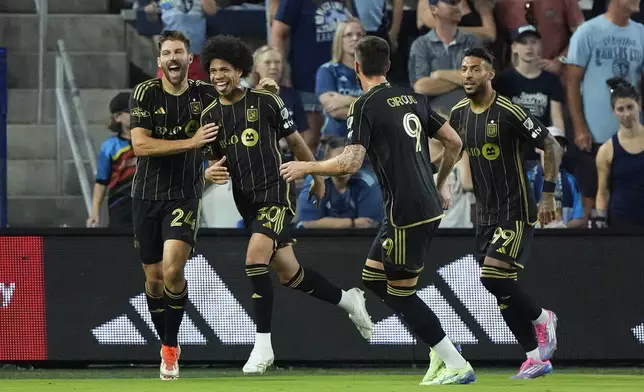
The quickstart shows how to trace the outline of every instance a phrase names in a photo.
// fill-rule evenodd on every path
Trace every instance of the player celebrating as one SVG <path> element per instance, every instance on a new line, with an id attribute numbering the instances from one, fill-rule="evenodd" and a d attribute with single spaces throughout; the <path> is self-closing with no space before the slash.
<path id="1" fill-rule="evenodd" d="M 443 384 L 465 384 L 474 382 L 476 378 L 473 370 L 446 336 L 438 318 L 416 293 L 418 278 L 423 268 L 430 241 L 443 215 L 443 207 L 448 209 L 450 197 L 444 183 L 458 159 L 462 144 L 457 134 L 448 123 L 431 109 L 427 98 L 408 89 L 390 86 L 385 76 L 389 69 L 389 45 L 381 38 L 371 36 L 359 40 L 355 55 L 355 66 L 364 94 L 351 106 L 347 120 L 348 144 L 341 155 L 323 162 L 290 162 L 282 165 L 280 171 L 286 181 L 292 181 L 308 174 L 336 176 L 355 173 L 361 166 L 366 152 L 375 169 L 384 194 L 386 215 L 381 228 L 371 248 L 362 273 L 363 284 L 376 294 L 405 321 L 416 335 L 431 347 L 444 362 L 445 367 L 433 369 L 430 377 L 425 377 L 420 385 Z M 429 137 L 437 139 L 446 147 L 435 186 L 430 165 Z"/>
<path id="2" fill-rule="evenodd" d="M 234 199 L 247 227 L 253 229 L 246 253 L 246 272 L 253 288 L 252 299 L 254 307 L 257 332 L 254 347 L 242 371 L 247 374 L 261 374 L 273 363 L 274 357 L 271 341 L 271 325 L 273 302 L 273 289 L 269 273 L 269 265 L 274 268 L 281 283 L 285 286 L 305 292 L 316 298 L 337 305 L 345 310 L 364 338 L 369 340 L 372 330 L 372 322 L 366 310 L 363 292 L 356 288 L 344 291 L 328 282 L 325 278 L 313 270 L 300 267 L 292 248 L 293 240 L 290 235 L 288 226 L 294 215 L 294 196 L 289 183 L 280 178 L 279 169 L 282 159 L 278 143 L 281 138 L 285 138 L 297 159 L 304 161 L 314 161 L 313 155 L 295 128 L 288 111 L 280 97 L 262 90 L 245 89 L 240 86 L 240 79 L 250 72 L 253 64 L 251 51 L 240 39 L 229 36 L 216 36 L 207 42 L 202 52 L 203 65 L 220 96 L 204 110 L 201 120 L 204 127 L 214 123 L 219 124 L 221 128 L 218 141 L 212 148 L 216 156 L 225 156 L 233 184 Z M 316 177 L 310 192 L 320 200 L 324 194 L 324 181 Z"/>
<path id="3" fill-rule="evenodd" d="M 490 293 L 496 297 L 504 320 L 526 353 L 527 358 L 514 378 L 522 379 L 539 377 L 551 373 L 553 369 L 549 361 L 556 348 L 556 329 L 557 319 L 554 312 L 537 307 L 532 298 L 517 284 L 518 270 L 523 269 L 529 257 L 534 228 L 537 221 L 537 210 L 533 196 L 527 187 L 521 160 L 521 148 L 524 143 L 544 150 L 544 176 L 543 195 L 538 211 L 538 219 L 543 227 L 556 218 L 554 192 L 562 151 L 557 141 L 539 121 L 527 110 L 492 90 L 491 81 L 494 76 L 493 57 L 487 50 L 480 48 L 466 50 L 461 68 L 464 90 L 468 97 L 455 105 L 450 114 L 450 124 L 459 131 L 465 150 L 469 156 L 477 205 L 476 244 L 477 257 L 482 267 L 481 282 Z"/>
<path id="4" fill-rule="evenodd" d="M 217 95 L 212 85 L 187 79 L 188 66 L 192 61 L 189 40 L 180 31 L 163 31 L 158 44 L 159 51 L 158 62 L 163 72 L 163 77 L 143 82 L 135 87 L 130 101 L 131 131 L 133 150 L 138 159 L 132 190 L 135 245 L 139 250 L 146 279 L 145 289 L 149 310 L 156 330 L 162 341 L 160 375 L 163 380 L 179 378 L 179 349 L 177 339 L 187 297 L 187 283 L 184 277 L 184 267 L 195 244 L 200 212 L 200 201 L 204 184 L 203 158 L 200 148 L 216 139 L 217 129 L 213 123 L 201 127 L 199 122 L 202 109 L 213 101 Z"/>

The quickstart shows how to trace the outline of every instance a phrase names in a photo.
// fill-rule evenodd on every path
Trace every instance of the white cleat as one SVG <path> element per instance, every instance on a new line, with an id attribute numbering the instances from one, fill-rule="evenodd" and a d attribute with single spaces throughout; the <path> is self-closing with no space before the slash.
<path id="1" fill-rule="evenodd" d="M 348 295 L 352 304 L 352 310 L 349 314 L 349 318 L 354 324 L 364 339 L 368 340 L 371 338 L 373 329 L 373 323 L 369 314 L 366 308 L 366 300 L 363 291 L 357 288 L 353 288 L 347 291 L 347 295 Z"/>
<path id="2" fill-rule="evenodd" d="M 179 379 L 179 359 L 181 350 L 180 347 L 172 347 L 163 345 L 161 351 L 161 359 L 162 359 L 160 367 L 160 379 L 166 381 Z"/>
<path id="3" fill-rule="evenodd" d="M 263 374 L 266 370 L 269 367 L 273 364 L 274 360 L 274 355 L 272 347 L 263 347 L 255 346 L 252 351 L 248 360 L 242 369 L 244 374 L 248 375 L 259 374 Z"/>

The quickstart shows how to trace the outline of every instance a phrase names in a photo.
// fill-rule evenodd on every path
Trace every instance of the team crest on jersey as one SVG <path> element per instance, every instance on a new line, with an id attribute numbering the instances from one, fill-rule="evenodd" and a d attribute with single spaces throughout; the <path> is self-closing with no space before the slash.
<path id="1" fill-rule="evenodd" d="M 523 123 L 524 127 L 528 130 L 532 130 L 534 128 L 534 124 L 532 120 L 529 118 L 527 118 Z"/>
<path id="2" fill-rule="evenodd" d="M 494 138 L 498 136 L 498 125 L 494 123 L 491 123 L 487 125 L 486 133 L 487 137 Z"/>
<path id="3" fill-rule="evenodd" d="M 350 130 L 352 126 L 353 122 L 353 116 L 349 116 L 351 117 L 348 117 L 347 122 L 347 129 L 349 129 Z"/>
<path id="4" fill-rule="evenodd" d="M 284 107 L 281 111 L 281 116 L 284 120 L 288 119 L 289 115 L 289 113 L 288 108 Z"/>
<path id="5" fill-rule="evenodd" d="M 247 120 L 250 122 L 254 122 L 258 120 L 258 110 L 253 108 L 254 109 L 247 109 L 246 114 Z"/>
<path id="6" fill-rule="evenodd" d="M 191 110 L 193 114 L 199 114 L 203 111 L 202 110 L 201 102 L 199 102 L 195 101 L 190 103 Z"/>
<path id="7" fill-rule="evenodd" d="M 134 107 L 136 108 L 131 109 L 130 114 L 135 117 L 149 117 L 150 115 L 150 113 L 138 107 Z"/>

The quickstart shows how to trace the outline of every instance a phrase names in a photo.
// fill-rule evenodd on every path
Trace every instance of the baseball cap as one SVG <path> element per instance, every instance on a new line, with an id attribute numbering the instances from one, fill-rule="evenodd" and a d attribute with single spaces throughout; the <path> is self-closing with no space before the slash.
<path id="1" fill-rule="evenodd" d="M 121 92 L 112 98 L 109 105 L 109 109 L 111 114 L 115 114 L 129 111 L 129 107 L 130 93 L 128 92 Z"/>
<path id="2" fill-rule="evenodd" d="M 440 2 L 444 2 L 448 4 L 454 5 L 458 4 L 459 0 L 429 0 L 429 4 L 435 6 Z"/>
<path id="3" fill-rule="evenodd" d="M 547 127 L 547 128 L 549 132 L 557 141 L 564 146 L 568 145 L 567 144 L 567 141 L 565 133 L 563 130 L 555 126 L 549 126 L 551 127 Z"/>
<path id="4" fill-rule="evenodd" d="M 536 27 L 532 25 L 524 25 L 512 31 L 512 32 L 511 36 L 513 41 L 516 41 L 525 36 L 530 35 L 534 36 L 540 39 L 541 39 L 541 36 Z"/>

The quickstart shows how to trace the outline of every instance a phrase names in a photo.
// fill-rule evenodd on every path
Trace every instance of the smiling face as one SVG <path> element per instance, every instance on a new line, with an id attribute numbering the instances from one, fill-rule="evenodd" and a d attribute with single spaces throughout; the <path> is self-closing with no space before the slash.
<path id="1" fill-rule="evenodd" d="M 219 94 L 223 96 L 227 96 L 234 92 L 240 84 L 242 74 L 242 70 L 235 69 L 230 63 L 220 59 L 214 59 L 210 62 L 209 73 L 211 82 L 215 87 Z"/>
<path id="2" fill-rule="evenodd" d="M 481 58 L 472 56 L 468 56 L 463 59 L 461 70 L 464 90 L 468 97 L 477 96 L 484 92 L 494 76 L 494 71 L 491 65 Z"/>
<path id="3" fill-rule="evenodd" d="M 173 85 L 177 86 L 184 82 L 187 78 L 188 68 L 193 58 L 192 54 L 188 51 L 184 42 L 177 40 L 166 40 L 161 44 L 159 56 L 157 62 L 163 73 L 164 78 Z"/>

